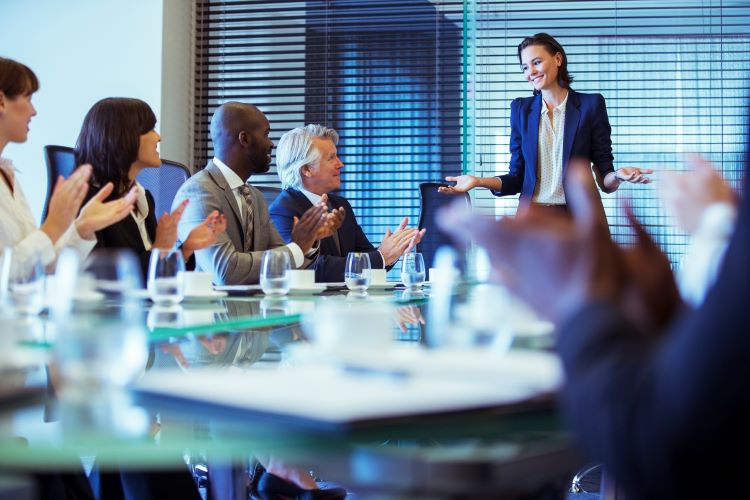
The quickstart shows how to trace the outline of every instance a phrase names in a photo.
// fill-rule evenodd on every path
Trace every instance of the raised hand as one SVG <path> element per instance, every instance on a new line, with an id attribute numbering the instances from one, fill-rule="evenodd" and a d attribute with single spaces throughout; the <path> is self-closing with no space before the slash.
<path id="1" fill-rule="evenodd" d="M 319 240 L 333 235 L 341 226 L 345 218 L 346 213 L 343 207 L 339 207 L 330 211 L 326 215 L 326 220 L 324 225 L 318 230 L 317 239 Z M 321 199 L 320 205 L 327 210 L 327 200 L 328 202 L 327 194 L 324 194 Z"/>
<path id="2" fill-rule="evenodd" d="M 103 201 L 113 192 L 114 185 L 110 182 L 100 189 L 96 194 L 81 210 L 80 214 L 76 220 L 76 227 L 80 235 L 86 239 L 93 239 L 95 236 L 95 232 L 105 228 L 123 219 L 131 213 L 136 202 L 137 198 L 137 187 L 135 186 L 124 196 L 118 199 L 107 202 Z"/>
<path id="3" fill-rule="evenodd" d="M 50 199 L 47 216 L 40 229 L 55 243 L 67 230 L 77 217 L 83 201 L 88 191 L 88 181 L 91 175 L 92 169 L 91 165 L 85 164 L 79 167 L 65 180 L 62 176 L 58 177 Z"/>
<path id="4" fill-rule="evenodd" d="M 158 220 L 155 239 L 153 243 L 153 248 L 166 249 L 170 249 L 174 247 L 177 240 L 177 232 L 178 224 L 189 201 L 186 199 L 170 214 L 165 212 Z"/>
<path id="5" fill-rule="evenodd" d="M 206 248 L 215 244 L 217 236 L 226 230 L 226 217 L 217 210 L 213 210 L 206 218 L 203 222 L 191 230 L 187 238 L 183 243 L 182 249 L 184 258 L 188 260 L 194 251 Z"/>
<path id="6" fill-rule="evenodd" d="M 294 224 L 292 229 L 291 238 L 293 242 L 297 244 L 304 253 L 308 253 L 318 238 L 318 232 L 325 224 L 327 220 L 327 209 L 319 204 L 315 204 L 303 214 L 301 218 L 294 217 Z"/>
<path id="7" fill-rule="evenodd" d="M 389 266 L 396 262 L 404 253 L 412 248 L 421 238 L 426 230 L 419 231 L 415 228 L 407 228 L 409 220 L 406 216 L 401 222 L 398 228 L 393 233 L 389 228 L 385 234 L 378 249 L 383 257 L 385 265 Z"/>

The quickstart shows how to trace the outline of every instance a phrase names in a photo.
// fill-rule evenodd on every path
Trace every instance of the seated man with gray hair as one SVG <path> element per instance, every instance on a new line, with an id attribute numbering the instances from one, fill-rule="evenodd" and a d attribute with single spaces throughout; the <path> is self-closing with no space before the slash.
<path id="1" fill-rule="evenodd" d="M 330 193 L 340 188 L 340 177 L 343 164 L 337 154 L 338 133 L 334 130 L 321 125 L 312 124 L 296 128 L 284 134 L 278 143 L 276 159 L 278 174 L 284 189 L 269 208 L 270 216 L 283 239 L 290 242 L 294 220 L 327 195 L 330 208 L 335 211 L 344 210 L 345 217 L 340 227 L 329 237 L 320 240 L 319 252 L 314 265 L 317 282 L 343 282 L 346 257 L 349 252 L 368 252 L 373 269 L 392 267 L 401 256 L 419 242 L 424 232 L 413 228 L 407 228 L 408 218 L 404 218 L 396 231 L 387 230 L 377 250 L 370 242 L 357 222 L 351 206 L 345 198 Z"/>

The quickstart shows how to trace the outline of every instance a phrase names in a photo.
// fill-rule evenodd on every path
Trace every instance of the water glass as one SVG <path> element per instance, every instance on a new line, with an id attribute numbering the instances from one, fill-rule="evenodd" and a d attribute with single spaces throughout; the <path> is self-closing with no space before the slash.
<path id="1" fill-rule="evenodd" d="M 4 306 L 10 313 L 18 316 L 39 314 L 44 309 L 45 289 L 45 271 L 40 254 L 35 252 L 29 253 L 16 252 L 10 247 L 6 247 L 2 254 L 2 264 L 0 270 L 0 294 Z"/>
<path id="2" fill-rule="evenodd" d="M 401 276 L 402 281 L 407 288 L 414 290 L 420 288 L 423 284 L 425 280 L 425 266 L 422 254 L 414 252 L 403 254 Z"/>
<path id="3" fill-rule="evenodd" d="M 148 282 L 148 289 L 150 297 L 155 304 L 163 305 L 178 304 L 183 298 L 183 285 L 182 274 L 185 270 L 185 264 L 181 249 L 159 249 L 155 248 L 151 252 L 149 267 Z"/>
<path id="4" fill-rule="evenodd" d="M 371 266 L 368 253 L 350 252 L 347 256 L 345 268 L 345 282 L 348 289 L 360 293 L 365 293 L 369 286 Z"/>
<path id="5" fill-rule="evenodd" d="M 286 295 L 289 291 L 289 270 L 291 269 L 290 256 L 286 251 L 280 250 L 272 250 L 263 253 L 261 264 L 260 283 L 262 290 L 266 295 L 273 296 L 281 296 Z"/>

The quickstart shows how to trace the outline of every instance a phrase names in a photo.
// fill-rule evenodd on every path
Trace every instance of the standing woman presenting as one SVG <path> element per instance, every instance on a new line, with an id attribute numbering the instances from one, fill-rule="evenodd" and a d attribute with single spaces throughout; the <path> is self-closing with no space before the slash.
<path id="1" fill-rule="evenodd" d="M 611 142 L 611 131 L 604 99 L 600 94 L 585 94 L 574 91 L 570 86 L 573 79 L 567 68 L 567 57 L 563 48 L 553 37 L 545 33 L 539 33 L 523 40 L 518 47 L 518 56 L 525 78 L 533 87 L 533 97 L 516 98 L 511 105 L 511 128 L 510 145 L 511 157 L 508 174 L 483 178 L 470 175 L 450 176 L 445 179 L 456 183 L 452 186 L 438 188 L 440 192 L 451 194 L 466 192 L 477 187 L 489 188 L 496 196 L 520 194 L 522 201 L 545 205 L 567 211 L 564 181 L 570 159 L 578 157 L 587 158 L 592 162 L 598 183 L 604 192 L 610 193 L 616 190 L 623 181 L 643 184 L 651 182 L 644 174 L 651 174 L 653 170 L 627 167 L 614 170 Z"/>

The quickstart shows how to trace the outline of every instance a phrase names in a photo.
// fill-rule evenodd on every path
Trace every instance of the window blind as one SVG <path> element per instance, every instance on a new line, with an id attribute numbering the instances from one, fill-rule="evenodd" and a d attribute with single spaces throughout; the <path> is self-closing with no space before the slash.
<path id="1" fill-rule="evenodd" d="M 341 193 L 349 199 L 366 234 L 375 243 L 404 216 L 417 220 L 419 204 L 417 184 L 462 171 L 482 175 L 498 175 L 507 172 L 510 101 L 532 93 L 517 64 L 516 47 L 523 37 L 545 30 L 565 46 L 576 91 L 601 93 L 605 97 L 611 125 L 615 166 L 639 166 L 656 169 L 653 185 L 623 186 L 614 194 L 602 196 L 614 237 L 626 245 L 632 238 L 618 205 L 629 198 L 634 210 L 675 263 L 684 251 L 688 236 L 673 227 L 673 221 L 664 211 L 657 194 L 666 172 L 683 170 L 682 155 L 693 150 L 709 157 L 729 181 L 739 188 L 745 139 L 750 11 L 745 2 L 706 0 L 649 2 L 638 0 L 595 1 L 385 0 L 319 0 L 299 1 L 199 0 L 196 13 L 195 164 L 204 164 L 212 154 L 207 125 L 215 108 L 224 101 L 238 100 L 258 105 L 268 115 L 275 143 L 283 132 L 306 123 L 322 123 L 340 131 L 339 153 L 345 164 Z M 517 197 L 497 198 L 479 189 L 472 194 L 474 204 L 483 212 L 501 215 L 516 213 Z M 253 177 L 252 183 L 276 185 L 274 166 L 267 175 Z"/>

